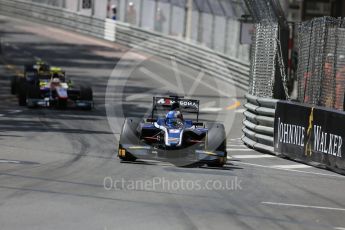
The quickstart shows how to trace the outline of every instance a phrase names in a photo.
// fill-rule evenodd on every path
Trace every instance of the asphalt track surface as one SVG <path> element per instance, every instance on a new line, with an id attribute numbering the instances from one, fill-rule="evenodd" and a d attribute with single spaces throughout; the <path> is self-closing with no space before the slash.
<path id="1" fill-rule="evenodd" d="M 0 31 L 2 39 L 2 50 L 0 70 L 0 229 L 203 229 L 345 229 L 345 177 L 325 170 L 310 167 L 291 161 L 256 152 L 245 147 L 241 142 L 242 108 L 244 92 L 224 83 L 220 89 L 214 81 L 198 72 L 179 65 L 173 60 L 164 60 L 135 52 L 129 53 L 125 47 L 65 31 L 27 22 L 0 17 Z M 228 148 L 231 158 L 223 169 L 206 167 L 196 168 L 175 167 L 169 163 L 139 160 L 135 163 L 124 163 L 116 158 L 117 144 L 116 138 L 120 132 L 117 122 L 121 122 L 125 116 L 142 116 L 148 112 L 151 96 L 158 93 L 166 93 L 170 88 L 201 99 L 203 111 L 200 118 L 204 120 L 229 120 Z M 39 57 L 55 65 L 65 68 L 70 78 L 78 84 L 92 84 L 95 95 L 95 108 L 92 112 L 73 110 L 37 109 L 31 110 L 17 105 L 16 98 L 9 93 L 9 78 L 21 72 L 24 64 L 34 60 Z M 105 108 L 116 112 L 108 114 Z M 128 76 L 128 69 L 132 70 Z"/>

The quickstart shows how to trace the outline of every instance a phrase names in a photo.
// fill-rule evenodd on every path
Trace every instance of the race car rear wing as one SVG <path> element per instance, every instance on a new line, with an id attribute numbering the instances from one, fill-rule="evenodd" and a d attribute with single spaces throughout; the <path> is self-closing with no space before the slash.
<path id="1" fill-rule="evenodd" d="M 152 117 L 153 119 L 154 113 L 155 111 L 162 110 L 169 110 L 173 103 L 177 102 L 180 104 L 180 108 L 181 112 L 192 113 L 196 113 L 197 115 L 197 119 L 198 121 L 199 113 L 199 100 L 189 99 L 184 98 L 179 96 L 170 96 L 166 97 L 153 97 L 153 102 Z"/>

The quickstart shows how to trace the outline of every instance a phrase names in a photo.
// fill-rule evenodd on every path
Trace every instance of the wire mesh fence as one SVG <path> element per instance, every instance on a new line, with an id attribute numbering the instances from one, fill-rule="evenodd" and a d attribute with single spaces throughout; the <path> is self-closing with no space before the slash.
<path id="1" fill-rule="evenodd" d="M 254 42 L 252 46 L 252 59 L 250 73 L 250 81 L 249 93 L 256 96 L 263 97 L 272 97 L 273 93 L 273 87 L 276 70 L 276 64 L 277 44 L 276 40 L 278 35 L 278 24 L 264 23 L 263 22 L 255 25 L 255 33 L 253 38 Z"/>
<path id="2" fill-rule="evenodd" d="M 285 52 L 283 54 L 280 50 L 287 51 L 287 43 L 283 40 L 281 35 L 285 26 L 286 26 L 284 21 L 282 21 L 281 8 L 279 4 L 276 0 L 245 0 L 246 4 L 253 18 L 256 23 L 251 52 L 251 59 L 250 80 L 249 93 L 255 96 L 270 98 L 285 98 L 284 86 L 285 82 L 284 76 L 286 72 L 285 65 L 286 67 Z"/>
<path id="3" fill-rule="evenodd" d="M 245 0 L 248 7 L 252 14 L 251 14 L 254 20 L 258 22 L 267 21 L 272 22 L 276 22 L 279 20 L 278 19 L 274 10 L 272 2 L 274 2 L 275 1 L 267 0 Z"/>
<path id="4" fill-rule="evenodd" d="M 305 22 L 299 24 L 299 55 L 297 75 L 298 81 L 298 100 L 308 104 L 343 110 L 344 106 L 345 78 L 345 23 L 344 19 L 337 19 L 329 17 L 324 17 Z"/>

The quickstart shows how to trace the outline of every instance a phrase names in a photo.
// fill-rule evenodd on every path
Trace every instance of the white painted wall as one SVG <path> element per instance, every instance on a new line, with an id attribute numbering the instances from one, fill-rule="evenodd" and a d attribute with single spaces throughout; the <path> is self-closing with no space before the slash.
<path id="1" fill-rule="evenodd" d="M 110 9 L 108 12 L 108 5 L 117 5 L 117 20 L 121 21 L 125 21 L 125 17 L 127 13 L 129 2 L 133 2 L 136 13 L 136 26 L 140 26 L 145 29 L 151 30 L 155 30 L 155 16 L 156 8 L 159 7 L 163 13 L 166 20 L 162 25 L 162 33 L 180 37 L 184 35 L 185 9 L 181 7 L 172 6 L 168 3 L 158 1 L 157 3 L 153 0 L 94 0 L 94 5 L 93 16 L 97 18 L 104 19 L 113 15 Z M 211 14 L 192 11 L 192 32 L 191 37 L 192 41 L 196 41 L 200 39 L 202 44 L 219 52 L 224 53 L 232 57 L 238 58 L 244 61 L 249 61 L 249 45 L 240 45 L 240 22 L 232 19 L 228 20 L 224 17 L 218 16 L 213 17 Z M 27 0 L 38 3 L 52 5 L 59 7 L 65 6 L 66 9 L 77 12 L 79 8 L 79 13 L 89 16 L 93 15 L 91 9 L 82 9 L 82 0 Z M 287 12 L 288 0 L 280 0 L 283 9 Z M 141 5 L 142 3 L 142 15 L 141 12 Z M 172 11 L 172 17 L 169 16 Z"/>

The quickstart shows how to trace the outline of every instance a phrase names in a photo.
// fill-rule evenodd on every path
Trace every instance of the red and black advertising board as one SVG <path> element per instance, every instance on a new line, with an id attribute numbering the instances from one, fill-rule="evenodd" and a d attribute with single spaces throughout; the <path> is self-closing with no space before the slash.
<path id="1" fill-rule="evenodd" d="M 275 151 L 292 159 L 308 163 L 316 163 L 340 173 L 345 174 L 345 112 L 325 109 L 326 108 L 312 107 L 307 105 L 291 102 L 279 101 L 276 108 L 274 134 L 274 145 Z"/>

